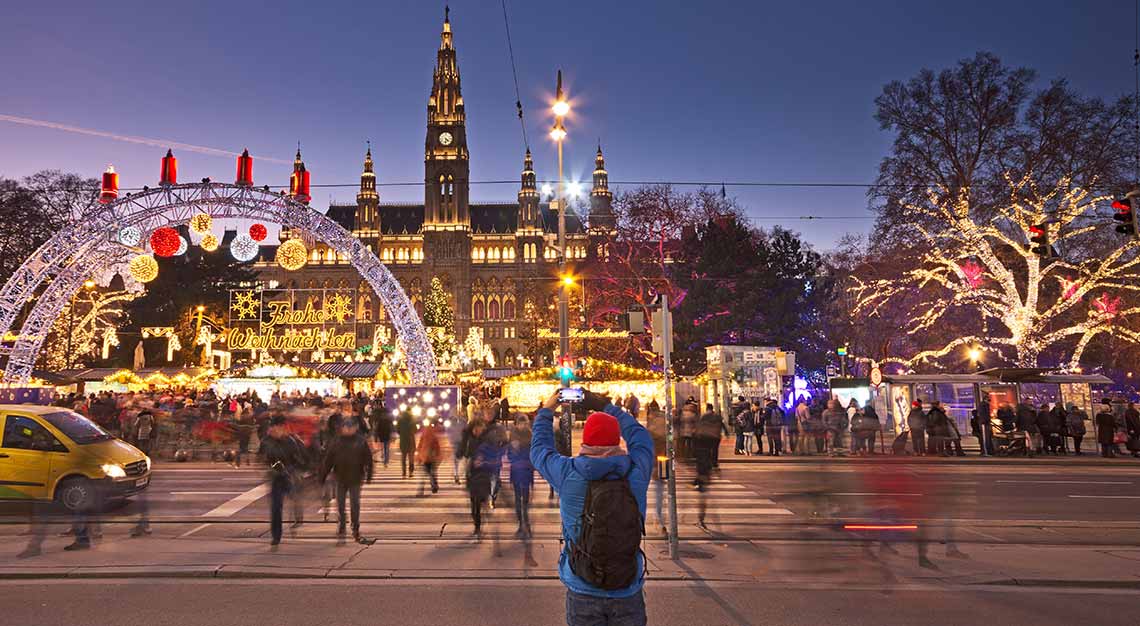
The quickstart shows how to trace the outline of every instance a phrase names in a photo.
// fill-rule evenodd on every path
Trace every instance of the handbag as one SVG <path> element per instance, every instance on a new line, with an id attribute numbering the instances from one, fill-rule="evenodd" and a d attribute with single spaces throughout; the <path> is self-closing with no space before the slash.
<path id="1" fill-rule="evenodd" d="M 1113 440 L 1115 444 L 1120 444 L 1127 443 L 1128 439 L 1129 439 L 1127 433 L 1123 432 L 1116 432 Z"/>

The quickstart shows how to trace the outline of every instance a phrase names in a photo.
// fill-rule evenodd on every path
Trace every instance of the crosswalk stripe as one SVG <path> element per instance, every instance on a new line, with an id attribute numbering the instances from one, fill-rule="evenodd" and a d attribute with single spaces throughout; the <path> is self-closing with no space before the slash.
<path id="1" fill-rule="evenodd" d="M 470 514 L 470 509 L 466 507 L 391 507 L 365 508 L 361 507 L 361 513 L 384 514 L 453 514 L 466 516 Z M 782 508 L 710 508 L 708 513 L 714 515 L 756 515 L 760 516 L 789 515 L 795 515 L 792 511 Z M 560 513 L 554 509 L 531 509 L 529 514 L 533 516 L 542 515 L 554 516 Z M 678 508 L 678 514 L 699 514 L 700 510 L 696 508 Z M 510 507 L 498 507 L 509 513 L 513 513 Z M 328 512 L 336 514 L 335 508 L 330 508 Z"/>

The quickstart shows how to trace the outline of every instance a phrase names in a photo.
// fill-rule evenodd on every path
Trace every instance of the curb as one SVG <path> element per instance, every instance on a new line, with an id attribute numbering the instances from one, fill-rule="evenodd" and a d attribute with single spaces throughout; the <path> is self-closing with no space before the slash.
<path id="1" fill-rule="evenodd" d="M 323 580 L 366 580 L 419 581 L 430 580 L 549 581 L 558 580 L 557 575 L 522 572 L 516 575 L 503 575 L 499 573 L 473 571 L 463 575 L 450 571 L 404 573 L 397 570 L 350 570 L 315 568 L 279 568 L 236 566 L 192 566 L 188 567 L 87 568 L 83 567 L 55 569 L 51 571 L 13 570 L 0 571 L 0 581 L 135 579 L 168 579 Z M 950 586 L 981 587 L 1074 588 L 1096 590 L 1140 590 L 1140 580 L 1088 580 L 1032 579 L 997 577 L 969 582 L 940 579 L 930 580 Z M 687 574 L 665 574 L 651 577 L 648 582 L 695 582 L 742 583 L 764 582 L 763 580 L 745 576 L 697 577 Z M 795 587 L 795 581 L 784 581 L 788 586 Z"/>

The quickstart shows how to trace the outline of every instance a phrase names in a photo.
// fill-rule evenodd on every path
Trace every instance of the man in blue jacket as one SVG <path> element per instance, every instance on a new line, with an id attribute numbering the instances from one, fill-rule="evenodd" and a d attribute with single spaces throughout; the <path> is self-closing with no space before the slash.
<path id="1" fill-rule="evenodd" d="M 563 549 L 559 562 L 559 578 L 567 588 L 567 625 L 604 624 L 612 626 L 640 626 L 647 623 L 643 592 L 644 558 L 637 553 L 637 575 L 628 587 L 615 590 L 603 590 L 588 583 L 574 573 L 569 560 L 569 545 L 580 540 L 580 524 L 589 482 L 617 475 L 626 477 L 643 521 L 645 516 L 647 491 L 652 472 L 654 448 L 651 434 L 634 417 L 613 404 L 608 398 L 587 391 L 582 406 L 590 413 L 583 430 L 583 444 L 578 457 L 560 455 L 555 449 L 553 418 L 559 403 L 557 392 L 545 401 L 534 422 L 531 455 L 532 464 L 559 494 L 563 541 Z M 620 446 L 619 435 L 626 443 L 626 452 Z"/>

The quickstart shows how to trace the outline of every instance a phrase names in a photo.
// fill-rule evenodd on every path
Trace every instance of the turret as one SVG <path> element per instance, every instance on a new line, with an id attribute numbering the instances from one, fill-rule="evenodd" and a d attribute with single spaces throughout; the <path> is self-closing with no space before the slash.
<path id="1" fill-rule="evenodd" d="M 539 229 L 539 196 L 536 186 L 536 177 L 533 167 L 533 161 L 531 153 L 527 148 L 524 159 L 524 165 L 521 176 L 521 185 L 518 195 L 519 210 L 518 223 L 518 230 Z"/>
<path id="2" fill-rule="evenodd" d="M 593 173 L 593 184 L 590 197 L 589 229 L 612 230 L 615 222 L 612 205 L 612 194 L 608 186 L 608 173 L 605 167 L 605 162 L 602 150 L 599 143 L 595 160 L 595 169 Z"/>

